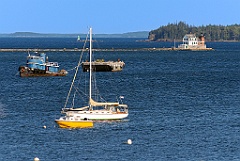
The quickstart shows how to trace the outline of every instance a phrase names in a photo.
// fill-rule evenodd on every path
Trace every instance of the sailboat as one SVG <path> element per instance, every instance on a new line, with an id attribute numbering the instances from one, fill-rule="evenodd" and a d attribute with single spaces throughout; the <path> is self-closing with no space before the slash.
<path id="1" fill-rule="evenodd" d="M 62 113 L 67 115 L 65 116 L 70 117 L 77 117 L 82 119 L 83 120 L 121 120 L 128 117 L 128 106 L 122 102 L 123 96 L 120 96 L 118 101 L 114 102 L 108 102 L 104 101 L 100 102 L 97 101 L 92 98 L 92 86 L 94 86 L 93 79 L 92 57 L 92 28 L 90 28 L 89 32 L 90 38 L 89 55 L 90 69 L 88 73 L 89 73 L 89 89 L 87 105 L 82 107 L 72 107 L 68 108 L 66 107 L 68 103 L 69 97 L 73 88 L 77 90 L 78 88 L 75 87 L 75 82 L 78 71 L 78 69 L 81 65 L 80 59 L 79 61 L 69 92 L 66 100 L 64 108 L 62 109 Z"/>

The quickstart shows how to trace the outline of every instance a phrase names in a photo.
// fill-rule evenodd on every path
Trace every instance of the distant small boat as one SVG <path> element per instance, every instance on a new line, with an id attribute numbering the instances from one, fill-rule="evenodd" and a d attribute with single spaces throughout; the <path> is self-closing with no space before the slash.
<path id="1" fill-rule="evenodd" d="M 80 36 L 78 36 L 77 41 L 81 41 Z"/>
<path id="2" fill-rule="evenodd" d="M 89 40 L 87 39 L 85 40 L 80 38 L 80 36 L 77 37 L 77 42 L 89 42 Z M 92 40 L 92 42 L 96 42 L 96 40 Z"/>
<path id="3" fill-rule="evenodd" d="M 125 66 L 125 63 L 119 59 L 117 60 L 119 61 L 105 61 L 102 59 L 97 59 L 96 61 L 92 61 L 92 70 L 96 72 L 100 72 L 107 71 L 115 72 L 122 71 L 124 66 Z M 86 61 L 82 63 L 83 72 L 85 72 L 89 71 L 90 67 L 90 62 Z"/>
<path id="4" fill-rule="evenodd" d="M 84 120 L 79 117 L 71 116 L 62 116 L 64 117 L 60 117 L 60 118 L 55 120 L 55 122 L 60 126 L 58 127 L 65 128 L 88 128 L 93 127 L 93 121 L 89 120 Z"/>
<path id="5" fill-rule="evenodd" d="M 36 53 L 32 55 L 29 54 L 27 57 L 27 61 L 26 66 L 20 66 L 19 68 L 19 72 L 21 77 L 31 77 L 48 76 L 66 76 L 68 73 L 65 69 L 59 70 L 59 66 L 57 62 L 48 62 L 48 58 L 45 53 Z"/>

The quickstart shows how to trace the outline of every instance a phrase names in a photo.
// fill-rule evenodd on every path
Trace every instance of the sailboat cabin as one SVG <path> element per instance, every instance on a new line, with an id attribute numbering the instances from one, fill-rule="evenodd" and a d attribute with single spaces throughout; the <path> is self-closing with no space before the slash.
<path id="1" fill-rule="evenodd" d="M 194 34 L 186 34 L 183 38 L 183 43 L 178 46 L 179 49 L 204 49 L 206 48 L 204 36 L 202 35 L 198 37 Z"/>

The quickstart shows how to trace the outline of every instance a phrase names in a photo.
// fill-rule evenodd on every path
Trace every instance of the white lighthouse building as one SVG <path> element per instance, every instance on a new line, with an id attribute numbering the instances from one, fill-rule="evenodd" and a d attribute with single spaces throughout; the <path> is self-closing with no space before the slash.
<path id="1" fill-rule="evenodd" d="M 204 36 L 195 37 L 197 36 L 194 34 L 186 34 L 183 38 L 183 44 L 181 44 L 177 47 L 180 49 L 206 49 L 205 41 Z"/>

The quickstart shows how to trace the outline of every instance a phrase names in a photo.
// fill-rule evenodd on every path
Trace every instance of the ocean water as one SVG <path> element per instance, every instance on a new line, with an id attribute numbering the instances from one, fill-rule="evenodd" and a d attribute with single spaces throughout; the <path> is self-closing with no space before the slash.
<path id="1" fill-rule="evenodd" d="M 143 51 L 125 52 L 95 52 L 93 57 L 108 60 L 115 60 L 119 58 L 127 64 L 122 72 L 110 73 L 96 73 L 98 87 L 101 94 L 108 100 L 114 99 L 118 96 L 124 96 L 124 101 L 129 107 L 129 118 L 121 122 L 101 122 L 95 123 L 93 128 L 87 129 L 60 129 L 54 121 L 61 116 L 60 112 L 64 104 L 74 73 L 73 69 L 77 64 L 80 53 L 62 52 L 48 52 L 49 61 L 59 61 L 60 67 L 69 71 L 69 75 L 65 77 L 20 78 L 18 74 L 18 67 L 25 64 L 27 53 L 15 52 L 0 52 L 0 81 L 1 85 L 0 90 L 0 161 L 22 161 L 33 160 L 36 156 L 42 161 L 67 161 L 86 160 L 90 161 L 135 160 L 146 160 L 150 161 L 163 160 L 192 160 L 196 161 L 223 160 L 240 160 L 240 70 L 240 43 L 207 43 L 207 46 L 216 49 L 212 51 L 163 51 L 147 52 Z M 0 48 L 82 48 L 83 43 L 77 43 L 75 39 L 27 38 L 0 38 Z M 97 48 L 130 48 L 153 47 L 170 47 L 174 45 L 169 42 L 136 42 L 136 39 L 102 39 L 93 45 Z M 132 145 L 125 144 L 129 138 L 133 141 Z"/>

